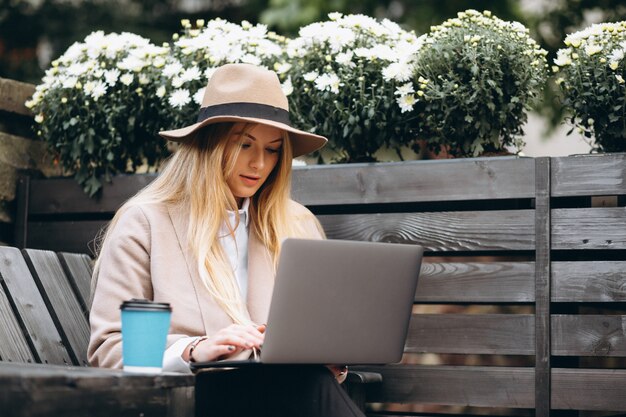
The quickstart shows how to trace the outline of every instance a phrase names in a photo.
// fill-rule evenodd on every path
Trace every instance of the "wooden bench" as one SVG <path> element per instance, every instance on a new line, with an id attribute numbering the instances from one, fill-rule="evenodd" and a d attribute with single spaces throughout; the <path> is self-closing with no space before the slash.
<path id="1" fill-rule="evenodd" d="M 317 214 L 330 238 L 422 244 L 428 250 L 415 298 L 415 307 L 403 363 L 380 367 L 362 367 L 357 370 L 383 374 L 382 383 L 370 383 L 362 399 L 371 415 L 412 415 L 416 413 L 528 415 L 580 415 L 599 410 L 614 414 L 626 412 L 626 326 L 625 304 L 626 294 L 626 156 L 622 154 L 555 158 L 486 158 L 457 160 L 299 167 L 293 171 L 293 196 Z M 24 246 L 62 251 L 87 252 L 89 243 L 123 201 L 155 177 L 142 175 L 116 177 L 97 200 L 89 200 L 72 180 L 21 179 L 17 237 Z"/>
<path id="2" fill-rule="evenodd" d="M 98 416 L 125 415 L 194 416 L 195 379 L 191 376 L 164 374 L 157 377 L 131 375 L 118 371 L 87 368 L 86 350 L 89 337 L 87 309 L 91 271 L 91 260 L 87 255 L 28 249 L 22 250 L 11 247 L 0 247 L 0 407 L 2 416 Z"/>

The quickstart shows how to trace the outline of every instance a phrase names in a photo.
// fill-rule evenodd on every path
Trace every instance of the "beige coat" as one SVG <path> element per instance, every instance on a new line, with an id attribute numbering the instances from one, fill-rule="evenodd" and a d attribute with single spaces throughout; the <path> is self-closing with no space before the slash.
<path id="1" fill-rule="evenodd" d="M 92 366 L 118 368 L 122 367 L 120 304 L 132 298 L 141 298 L 170 303 L 172 307 L 172 320 L 167 342 L 168 347 L 180 338 L 187 336 L 209 335 L 231 324 L 231 320 L 213 299 L 200 279 L 195 258 L 185 245 L 188 217 L 186 210 L 162 204 L 153 204 L 129 208 L 122 216 L 102 249 L 98 279 L 90 314 L 91 336 L 88 349 L 88 358 Z M 249 238 L 247 307 L 251 319 L 257 323 L 266 323 L 274 279 L 274 272 L 269 252 L 251 232 Z M 301 222 L 310 238 L 322 238 L 323 234 L 311 212 L 300 204 L 291 201 L 290 210 L 293 221 Z"/>

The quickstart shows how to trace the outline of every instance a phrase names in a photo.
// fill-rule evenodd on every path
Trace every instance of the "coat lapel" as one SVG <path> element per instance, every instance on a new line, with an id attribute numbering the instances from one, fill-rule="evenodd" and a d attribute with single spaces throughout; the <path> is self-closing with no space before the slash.
<path id="1" fill-rule="evenodd" d="M 201 302 L 202 299 L 201 294 L 205 293 L 204 285 L 200 278 L 197 267 L 196 259 L 187 243 L 188 213 L 188 208 L 179 205 L 173 206 L 168 204 L 168 212 L 174 228 L 180 249 L 188 269 L 188 273 L 194 287 L 195 295 L 202 318 L 203 326 L 206 334 L 208 334 L 210 327 L 206 324 L 211 323 L 212 318 L 207 310 L 206 302 Z"/>
<path id="2" fill-rule="evenodd" d="M 267 248 L 261 243 L 252 230 L 249 232 L 248 255 L 248 288 L 247 303 L 248 309 L 251 319 L 254 323 L 261 324 L 267 323 L 269 308 L 273 290 L 274 280 L 275 273 L 271 256 Z"/>

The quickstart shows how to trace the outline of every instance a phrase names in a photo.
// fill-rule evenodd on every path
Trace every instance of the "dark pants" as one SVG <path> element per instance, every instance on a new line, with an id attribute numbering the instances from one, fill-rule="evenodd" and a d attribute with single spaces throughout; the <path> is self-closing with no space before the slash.
<path id="1" fill-rule="evenodd" d="M 278 417 L 366 417 L 351 400 L 344 389 L 339 385 L 329 370 L 322 366 L 294 366 L 261 365 L 223 371 L 212 371 L 199 373 L 197 377 L 196 394 L 196 412 L 198 416 L 217 417 L 242 416 Z"/>

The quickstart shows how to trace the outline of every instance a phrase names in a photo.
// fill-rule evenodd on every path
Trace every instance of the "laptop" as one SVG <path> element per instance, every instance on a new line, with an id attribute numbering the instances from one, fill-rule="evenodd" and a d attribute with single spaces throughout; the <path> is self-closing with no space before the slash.
<path id="1" fill-rule="evenodd" d="M 243 360 L 228 360 L 190 363 L 190 368 L 195 371 L 210 368 L 237 367 L 262 364 L 343 364 L 348 365 L 385 364 L 399 362 L 402 357 L 424 249 L 418 245 L 331 240 L 286 239 L 282 246 L 263 346 L 259 355 Z"/>

